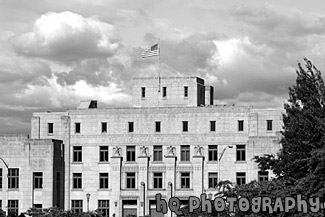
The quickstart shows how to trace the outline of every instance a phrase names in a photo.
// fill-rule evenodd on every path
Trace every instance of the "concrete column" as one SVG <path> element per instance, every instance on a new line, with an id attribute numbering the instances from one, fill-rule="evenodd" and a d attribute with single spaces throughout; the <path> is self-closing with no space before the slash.
<path id="1" fill-rule="evenodd" d="M 171 197 L 175 197 L 176 183 L 176 163 L 177 157 L 174 155 L 165 155 L 164 163 L 166 164 L 166 169 L 165 180 L 167 190 L 166 201 L 168 205 L 168 202 Z M 177 216 L 173 213 L 171 213 L 171 212 L 168 208 L 168 212 L 166 216 Z"/>
<path id="2" fill-rule="evenodd" d="M 191 180 L 192 184 L 192 188 L 194 191 L 194 195 L 198 197 L 203 193 L 204 189 L 204 156 L 202 155 L 196 155 L 194 156 L 193 157 L 193 171 Z"/>
<path id="3" fill-rule="evenodd" d="M 119 216 L 121 209 L 122 209 L 120 200 L 121 180 L 121 173 L 122 161 L 122 157 L 120 156 L 112 156 L 111 159 L 111 168 L 110 176 L 112 192 L 112 196 L 110 199 L 110 215 L 112 216 L 114 212 L 116 217 Z"/>
<path id="4" fill-rule="evenodd" d="M 62 178 L 64 181 L 64 195 L 61 196 L 64 198 L 64 209 L 67 210 L 71 209 L 70 202 L 71 201 L 70 194 L 71 187 L 70 184 L 70 180 L 71 176 L 70 171 L 71 160 L 70 143 L 70 123 L 71 121 L 69 116 L 62 116 L 61 119 L 61 126 L 63 126 L 62 133 L 62 138 L 64 146 L 64 174 L 62 174 Z"/>
<path id="5" fill-rule="evenodd" d="M 147 191 L 148 187 L 148 172 L 149 160 L 149 156 L 145 155 L 143 156 L 139 156 L 138 159 L 139 170 L 138 177 L 138 182 L 140 191 L 139 194 L 139 199 L 138 212 L 138 216 L 142 216 L 149 215 L 149 203 Z"/>

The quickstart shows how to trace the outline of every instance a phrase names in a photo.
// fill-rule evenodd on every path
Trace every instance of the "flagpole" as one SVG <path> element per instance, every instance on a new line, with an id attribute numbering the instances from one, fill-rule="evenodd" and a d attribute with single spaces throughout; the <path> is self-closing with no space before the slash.
<path id="1" fill-rule="evenodd" d="M 160 88 L 161 84 L 160 71 L 160 38 L 158 41 L 158 75 L 159 85 L 158 90 L 159 94 L 160 92 L 161 86 Z"/>

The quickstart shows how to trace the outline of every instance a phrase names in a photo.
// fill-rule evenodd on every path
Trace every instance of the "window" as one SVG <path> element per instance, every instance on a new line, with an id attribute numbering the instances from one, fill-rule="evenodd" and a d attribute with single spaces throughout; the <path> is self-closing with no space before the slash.
<path id="1" fill-rule="evenodd" d="M 9 169 L 8 172 L 8 188 L 11 189 L 15 189 L 19 188 L 19 169 Z"/>
<path id="2" fill-rule="evenodd" d="M 19 211 L 18 208 L 19 207 L 18 204 L 18 200 L 8 200 L 8 216 L 18 216 Z"/>
<path id="3" fill-rule="evenodd" d="M 210 145 L 208 146 L 209 152 L 209 161 L 218 161 L 218 146 L 216 145 Z"/>
<path id="4" fill-rule="evenodd" d="M 243 120 L 239 120 L 238 123 L 238 131 L 244 131 L 244 121 Z"/>
<path id="5" fill-rule="evenodd" d="M 34 189 L 42 189 L 43 187 L 43 173 L 41 172 L 34 172 L 33 175 Z"/>
<path id="6" fill-rule="evenodd" d="M 135 146 L 128 146 L 126 147 L 127 157 L 127 161 L 129 161 L 134 162 L 135 160 Z"/>
<path id="7" fill-rule="evenodd" d="M 161 123 L 162 122 L 158 121 L 156 122 L 155 123 L 155 132 L 160 132 L 161 128 Z"/>
<path id="8" fill-rule="evenodd" d="M 246 146 L 244 145 L 236 145 L 236 161 L 246 161 Z"/>
<path id="9" fill-rule="evenodd" d="M 3 174 L 2 176 L 2 168 L 0 168 L 0 189 L 2 189 L 2 182 L 3 184 L 2 178 Z"/>
<path id="10" fill-rule="evenodd" d="M 258 180 L 261 182 L 268 181 L 268 177 L 269 173 L 268 171 L 258 171 Z"/>
<path id="11" fill-rule="evenodd" d="M 273 128 L 272 124 L 272 120 L 267 120 L 267 131 L 272 131 L 272 126 Z"/>
<path id="12" fill-rule="evenodd" d="M 181 161 L 190 161 L 190 146 L 188 145 L 181 145 Z"/>
<path id="13" fill-rule="evenodd" d="M 82 187 L 82 173 L 73 173 L 73 189 L 81 189 Z"/>
<path id="14" fill-rule="evenodd" d="M 134 189 L 135 187 L 135 173 L 126 173 L 126 182 L 127 186 L 125 186 L 129 189 Z"/>
<path id="15" fill-rule="evenodd" d="M 71 207 L 71 211 L 74 213 L 79 213 L 83 212 L 83 201 L 81 200 L 72 200 Z"/>
<path id="16" fill-rule="evenodd" d="M 33 208 L 40 209 L 42 209 L 43 205 L 42 207 L 42 204 L 33 204 Z"/>
<path id="17" fill-rule="evenodd" d="M 0 200 L 0 209 L 2 209 L 2 200 Z"/>
<path id="18" fill-rule="evenodd" d="M 188 132 L 188 121 L 184 121 L 182 122 L 183 126 L 183 132 Z"/>
<path id="19" fill-rule="evenodd" d="M 218 184 L 218 173 L 210 173 L 208 174 L 209 184 L 209 188 L 216 188 L 216 187 Z"/>
<path id="20" fill-rule="evenodd" d="M 188 86 L 184 86 L 184 97 L 188 97 Z"/>
<path id="21" fill-rule="evenodd" d="M 73 162 L 82 162 L 82 146 L 74 146 L 73 149 Z"/>
<path id="22" fill-rule="evenodd" d="M 48 134 L 53 134 L 53 123 L 48 123 Z"/>
<path id="23" fill-rule="evenodd" d="M 99 154 L 100 162 L 108 162 L 109 160 L 109 147 L 107 146 L 100 146 L 99 152 L 100 152 Z"/>
<path id="24" fill-rule="evenodd" d="M 163 87 L 162 97 L 163 95 L 163 97 L 167 97 L 167 87 Z"/>
<path id="25" fill-rule="evenodd" d="M 216 130 L 216 121 L 210 121 L 210 130 L 211 132 L 215 132 Z"/>
<path id="26" fill-rule="evenodd" d="M 185 172 L 181 173 L 181 188 L 186 188 L 186 189 L 190 188 L 190 173 L 188 172 Z"/>
<path id="27" fill-rule="evenodd" d="M 154 177 L 154 188 L 157 189 L 157 188 L 161 189 L 163 186 L 163 178 L 162 173 L 153 173 Z"/>
<path id="28" fill-rule="evenodd" d="M 98 211 L 100 215 L 101 216 L 105 217 L 109 217 L 109 200 L 98 200 Z"/>
<path id="29" fill-rule="evenodd" d="M 107 189 L 110 187 L 108 186 L 109 180 L 109 174 L 107 173 L 100 173 L 99 175 L 100 189 Z"/>
<path id="30" fill-rule="evenodd" d="M 128 122 L 128 132 L 133 132 L 134 130 L 134 122 Z"/>
<path id="31" fill-rule="evenodd" d="M 75 133 L 80 133 L 81 129 L 81 123 L 75 123 Z"/>
<path id="32" fill-rule="evenodd" d="M 145 98 L 145 87 L 141 87 L 141 97 L 144 98 Z"/>
<path id="33" fill-rule="evenodd" d="M 106 133 L 107 131 L 107 122 L 102 122 L 101 125 L 101 131 L 102 133 Z"/>
<path id="34" fill-rule="evenodd" d="M 162 146 L 153 146 L 154 153 L 153 154 L 153 161 L 162 161 Z"/>
<path id="35" fill-rule="evenodd" d="M 246 183 L 246 173 L 244 172 L 237 172 L 236 175 L 236 179 L 237 185 L 247 184 Z"/>

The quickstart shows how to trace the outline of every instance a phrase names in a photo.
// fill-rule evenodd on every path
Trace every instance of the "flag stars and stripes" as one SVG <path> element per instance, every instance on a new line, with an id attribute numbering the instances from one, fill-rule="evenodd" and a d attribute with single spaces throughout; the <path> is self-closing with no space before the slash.
<path id="1" fill-rule="evenodd" d="M 144 58 L 155 56 L 159 56 L 159 43 L 156 44 L 150 47 L 144 49 L 142 53 L 141 52 L 141 57 Z"/>

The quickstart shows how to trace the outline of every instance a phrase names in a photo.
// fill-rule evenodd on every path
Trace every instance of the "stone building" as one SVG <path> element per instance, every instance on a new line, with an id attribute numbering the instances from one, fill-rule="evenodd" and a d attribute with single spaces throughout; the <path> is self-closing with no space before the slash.
<path id="1" fill-rule="evenodd" d="M 255 109 L 251 107 L 230 105 L 213 105 L 213 87 L 205 85 L 204 80 L 193 76 L 188 77 L 138 78 L 133 78 L 133 106 L 125 108 L 97 108 L 97 101 L 82 101 L 77 109 L 60 112 L 38 112 L 33 114 L 31 125 L 31 139 L 55 139 L 62 140 L 64 145 L 64 172 L 64 208 L 76 211 L 84 211 L 98 209 L 109 216 L 125 216 L 132 214 L 139 216 L 147 215 L 158 216 L 163 215 L 155 213 L 155 195 L 160 193 L 165 200 L 171 197 L 179 197 L 184 205 L 189 196 L 198 196 L 203 193 L 215 192 L 218 180 L 230 180 L 238 184 L 242 184 L 254 180 L 268 180 L 273 174 L 267 171 L 259 171 L 257 166 L 252 159 L 255 155 L 261 155 L 265 153 L 276 153 L 279 149 L 279 134 L 282 122 L 282 109 Z M 43 207 L 48 206 L 44 202 Z"/>
<path id="2" fill-rule="evenodd" d="M 0 137 L 0 208 L 9 213 L 14 213 L 19 214 L 27 210 L 32 207 L 41 208 L 57 206 L 63 208 L 64 188 L 64 149 L 62 141 L 53 139 L 28 139 L 28 136 L 20 135 L 6 135 Z"/>

